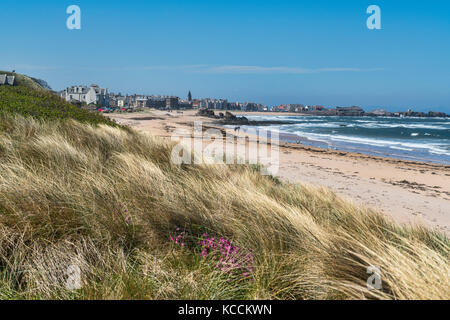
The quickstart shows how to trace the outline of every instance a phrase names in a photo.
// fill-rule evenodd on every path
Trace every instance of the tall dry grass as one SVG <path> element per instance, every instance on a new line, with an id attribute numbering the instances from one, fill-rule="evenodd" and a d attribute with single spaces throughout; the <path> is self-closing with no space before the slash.
<path id="1" fill-rule="evenodd" d="M 5 117 L 0 123 L 0 299 L 337 299 L 449 299 L 449 240 L 443 235 L 420 227 L 408 228 L 394 224 L 376 212 L 357 207 L 341 199 L 329 190 L 294 184 L 281 183 L 276 179 L 260 175 L 257 169 L 246 166 L 177 166 L 170 163 L 171 144 L 146 134 L 106 126 L 94 127 L 76 122 L 43 122 L 21 117 Z M 199 258 L 194 241 L 205 230 L 210 234 L 226 238 L 255 256 L 254 269 L 250 278 L 231 276 L 216 268 L 210 261 Z M 68 265 L 78 265 L 82 272 L 83 288 L 72 291 L 65 287 Z M 366 269 L 373 264 L 381 269 L 383 290 L 368 290 Z M 183 249 L 169 241 L 169 237 L 176 227 L 186 231 L 193 240 Z"/>

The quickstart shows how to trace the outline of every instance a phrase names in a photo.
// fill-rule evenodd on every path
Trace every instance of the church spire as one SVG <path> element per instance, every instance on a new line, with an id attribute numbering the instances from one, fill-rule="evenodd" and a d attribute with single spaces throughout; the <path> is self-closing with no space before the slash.
<path id="1" fill-rule="evenodd" d="M 192 100 L 192 96 L 191 91 L 189 91 L 188 96 L 187 98 L 190 103 Z"/>

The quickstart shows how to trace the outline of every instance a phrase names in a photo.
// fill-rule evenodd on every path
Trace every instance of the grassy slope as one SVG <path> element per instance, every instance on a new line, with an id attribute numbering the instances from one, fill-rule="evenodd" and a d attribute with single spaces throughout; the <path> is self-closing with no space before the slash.
<path id="1" fill-rule="evenodd" d="M 344 201 L 328 190 L 282 183 L 270 177 L 263 177 L 252 167 L 204 166 L 177 167 L 170 163 L 171 145 L 148 135 L 102 125 L 95 127 L 74 122 L 42 122 L 16 117 L 2 119 L 0 142 L 0 298 L 64 298 L 105 299 L 112 298 L 189 299 L 262 299 L 385 298 L 412 299 L 449 298 L 449 242 L 444 236 L 420 228 L 408 229 L 394 225 L 377 213 L 356 207 Z M 229 239 L 244 252 L 253 252 L 255 259 L 250 277 L 226 273 L 216 268 L 217 260 L 200 258 L 198 240 L 205 231 L 211 235 Z M 73 263 L 81 267 L 84 284 L 83 289 L 73 292 L 65 289 L 65 269 Z M 368 265 L 378 266 L 382 269 L 383 291 L 368 291 L 366 287 Z M 182 230 L 186 232 L 183 248 L 168 239 Z"/>
<path id="2" fill-rule="evenodd" d="M 99 114 L 78 108 L 67 102 L 50 91 L 45 89 L 32 79 L 23 75 L 16 74 L 16 86 L 0 86 L 0 116 L 9 115 L 17 115 L 31 116 L 37 119 L 48 120 L 59 120 L 74 119 L 78 121 L 93 124 L 107 124 L 115 126 L 115 123 Z M 0 70 L 0 74 L 5 73 Z"/>
<path id="3" fill-rule="evenodd" d="M 0 88 L 0 233 L 0 299 L 17 298 L 45 298 L 106 299 L 110 298 L 191 299 L 301 299 L 348 298 L 449 299 L 449 241 L 443 235 L 420 228 L 410 229 L 398 226 L 388 221 L 379 214 L 347 203 L 328 190 L 281 183 L 274 178 L 261 176 L 255 168 L 242 166 L 173 166 L 170 160 L 171 144 L 142 133 L 109 126 L 109 122 L 100 116 L 76 109 L 46 91 L 25 86 Z M 252 269 L 246 277 L 240 272 L 224 272 L 216 267 L 217 261 L 214 257 L 200 258 L 201 249 L 197 242 L 204 232 L 216 238 L 225 237 L 239 247 L 241 252 L 254 254 Z M 382 270 L 383 291 L 368 291 L 366 285 L 368 265 L 378 266 Z M 67 269 L 71 265 L 80 266 L 84 288 L 74 291 L 66 289 Z M 187 232 L 181 239 L 184 247 L 169 240 L 183 231 Z"/>

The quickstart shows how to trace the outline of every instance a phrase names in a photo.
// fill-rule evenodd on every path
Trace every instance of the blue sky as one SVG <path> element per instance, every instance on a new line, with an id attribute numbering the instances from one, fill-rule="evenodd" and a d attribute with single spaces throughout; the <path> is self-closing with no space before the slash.
<path id="1" fill-rule="evenodd" d="M 358 105 L 368 108 L 382 106 L 392 111 L 413 107 L 417 110 L 434 110 L 450 112 L 450 1 L 362 0 L 330 1 L 321 0 L 295 1 L 234 1 L 191 1 L 187 0 L 141 1 L 24 1 L 2 0 L 0 6 L 1 35 L 0 69 L 11 69 L 47 80 L 54 89 L 59 90 L 70 85 L 95 83 L 114 92 L 157 94 L 172 94 L 185 97 L 190 89 L 195 97 L 209 97 L 226 98 L 232 101 L 254 101 L 272 105 L 284 103 L 322 104 L 327 106 Z M 382 30 L 370 30 L 366 27 L 367 7 L 375 3 L 381 8 Z M 68 5 L 79 5 L 82 13 L 82 30 L 68 30 L 66 26 Z"/>

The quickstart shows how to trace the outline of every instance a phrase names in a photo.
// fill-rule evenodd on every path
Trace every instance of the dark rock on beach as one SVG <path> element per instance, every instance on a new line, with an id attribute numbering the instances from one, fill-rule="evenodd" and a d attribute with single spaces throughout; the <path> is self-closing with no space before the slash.
<path id="1" fill-rule="evenodd" d="M 214 112 L 213 110 L 205 109 L 200 109 L 197 113 L 198 116 L 209 117 L 213 118 L 217 118 L 217 117 Z"/>
<path id="2" fill-rule="evenodd" d="M 224 115 L 222 112 L 216 115 L 213 110 L 204 109 L 200 109 L 197 113 L 198 116 L 213 118 L 218 120 L 216 123 L 220 125 L 231 125 L 242 126 L 246 125 L 253 126 L 259 126 L 279 124 L 293 124 L 294 122 L 283 121 L 275 120 L 257 121 L 249 120 L 245 117 L 239 117 L 235 115 L 228 111 Z"/>
<path id="3" fill-rule="evenodd" d="M 238 117 L 227 111 L 225 114 L 225 118 L 221 121 L 224 122 L 225 124 L 232 125 L 249 125 L 250 123 L 250 121 L 245 117 Z"/>

